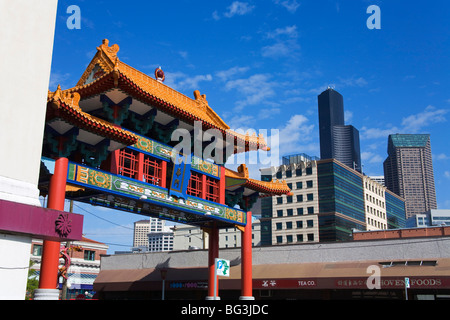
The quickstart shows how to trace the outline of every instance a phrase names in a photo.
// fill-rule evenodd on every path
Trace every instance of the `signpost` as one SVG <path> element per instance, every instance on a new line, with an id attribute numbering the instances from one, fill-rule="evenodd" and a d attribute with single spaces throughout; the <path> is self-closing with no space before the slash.
<path id="1" fill-rule="evenodd" d="M 224 276 L 229 277 L 230 275 L 230 262 L 231 261 L 218 258 L 216 258 L 215 261 L 215 268 L 214 287 L 214 300 L 217 300 L 217 276 Z"/>
<path id="2" fill-rule="evenodd" d="M 408 296 L 407 289 L 410 288 L 410 282 L 408 277 L 405 277 L 405 294 L 406 300 L 408 300 Z"/>

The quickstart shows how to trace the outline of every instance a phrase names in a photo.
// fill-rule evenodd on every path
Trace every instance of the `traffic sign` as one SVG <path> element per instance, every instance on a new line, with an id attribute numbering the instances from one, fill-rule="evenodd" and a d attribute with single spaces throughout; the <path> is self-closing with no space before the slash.
<path id="1" fill-rule="evenodd" d="M 406 288 L 410 288 L 410 279 L 407 277 L 405 277 L 405 286 Z"/>
<path id="2" fill-rule="evenodd" d="M 230 275 L 230 262 L 231 261 L 227 260 L 217 258 L 215 259 L 216 267 L 216 275 L 220 276 L 224 276 L 229 277 Z"/>

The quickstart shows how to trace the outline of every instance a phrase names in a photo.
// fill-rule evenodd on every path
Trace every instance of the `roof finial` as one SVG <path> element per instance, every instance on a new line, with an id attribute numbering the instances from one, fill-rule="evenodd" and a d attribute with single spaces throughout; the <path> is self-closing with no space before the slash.
<path id="1" fill-rule="evenodd" d="M 165 75 L 163 71 L 160 66 L 159 67 L 155 69 L 155 76 L 156 80 L 160 82 L 164 82 L 165 78 Z"/>

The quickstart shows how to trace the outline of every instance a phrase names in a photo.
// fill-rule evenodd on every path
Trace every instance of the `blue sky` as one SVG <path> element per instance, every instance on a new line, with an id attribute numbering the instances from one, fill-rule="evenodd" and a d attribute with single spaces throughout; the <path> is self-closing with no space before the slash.
<path id="1" fill-rule="evenodd" d="M 359 128 L 364 172 L 368 175 L 383 175 L 382 164 L 387 155 L 387 136 L 392 133 L 430 133 L 431 139 L 438 209 L 450 209 L 450 149 L 448 145 L 450 109 L 450 2 L 443 0 L 424 1 L 330 0 L 186 1 L 95 1 L 59 0 L 50 87 L 53 92 L 59 83 L 65 89 L 74 86 L 96 52 L 96 48 L 104 38 L 120 46 L 118 59 L 150 75 L 160 65 L 166 74 L 166 84 L 191 97 L 196 89 L 205 94 L 210 106 L 233 128 L 251 129 L 255 131 L 277 129 L 281 137 L 279 147 L 280 156 L 299 152 L 320 157 L 317 106 L 317 96 L 330 85 L 343 95 L 347 123 Z M 132 240 L 132 223 L 144 217 L 93 207 L 77 205 L 74 211 L 85 215 L 84 231 L 87 237 L 110 244 L 110 254 L 116 250 L 127 250 Z M 381 29 L 368 29 L 366 23 L 370 15 L 366 11 L 371 4 L 381 8 Z M 66 22 L 72 13 L 66 10 L 71 5 L 77 5 L 81 11 L 81 29 L 68 29 Z M 259 170 L 257 164 L 249 169 L 256 178 Z"/>

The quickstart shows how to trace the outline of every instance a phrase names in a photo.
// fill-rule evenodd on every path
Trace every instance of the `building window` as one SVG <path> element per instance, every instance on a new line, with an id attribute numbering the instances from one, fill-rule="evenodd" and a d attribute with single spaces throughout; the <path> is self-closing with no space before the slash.
<path id="1" fill-rule="evenodd" d="M 296 221 L 296 227 L 300 229 L 301 228 L 303 228 L 303 221 Z"/>
<path id="2" fill-rule="evenodd" d="M 278 197 L 277 200 L 277 204 L 282 204 L 283 202 L 283 198 L 282 197 Z"/>
<path id="3" fill-rule="evenodd" d="M 276 173 L 276 178 L 278 179 L 282 179 L 282 172 L 280 171 Z"/>
<path id="4" fill-rule="evenodd" d="M 287 196 L 287 203 L 292 203 L 293 201 L 293 197 L 291 196 Z"/>
<path id="5" fill-rule="evenodd" d="M 306 182 L 307 184 L 307 188 L 312 188 L 313 186 L 313 182 L 314 181 L 310 180 Z"/>
<path id="6" fill-rule="evenodd" d="M 296 182 L 296 188 L 298 189 L 302 189 L 302 182 Z"/>
<path id="7" fill-rule="evenodd" d="M 303 202 L 303 195 L 298 195 L 296 196 L 297 198 L 297 202 Z"/>
<path id="8" fill-rule="evenodd" d="M 308 201 L 312 201 L 313 199 L 313 194 L 311 193 L 309 194 L 307 194 L 307 199 Z"/>
<path id="9" fill-rule="evenodd" d="M 277 210 L 277 217 L 282 217 L 283 215 L 283 210 Z"/>
<path id="10" fill-rule="evenodd" d="M 276 223 L 276 230 L 282 230 L 282 223 Z"/>
<path id="11" fill-rule="evenodd" d="M 84 260 L 93 261 L 95 261 L 95 251 L 87 250 L 85 250 L 84 253 Z"/>
<path id="12" fill-rule="evenodd" d="M 286 222 L 286 229 L 292 229 L 292 222 Z"/>
<path id="13" fill-rule="evenodd" d="M 42 256 L 42 250 L 43 246 L 41 245 L 34 244 L 33 247 L 33 255 L 36 256 Z"/>
<path id="14" fill-rule="evenodd" d="M 276 238 L 276 242 L 279 244 L 282 243 L 282 236 L 277 236 Z"/>
<path id="15" fill-rule="evenodd" d="M 297 242 L 303 242 L 303 234 L 298 234 L 297 237 Z"/>
<path id="16" fill-rule="evenodd" d="M 307 234 L 308 241 L 314 241 L 314 234 Z"/>
<path id="17" fill-rule="evenodd" d="M 303 208 L 297 208 L 297 215 L 303 215 Z"/>
<path id="18" fill-rule="evenodd" d="M 296 176 L 302 176 L 302 170 L 303 169 L 300 168 L 296 169 Z"/>
<path id="19" fill-rule="evenodd" d="M 292 176 L 292 171 L 291 170 L 287 170 L 286 173 L 286 178 L 291 178 Z"/>
<path id="20" fill-rule="evenodd" d="M 307 169 L 306 167 L 306 175 L 312 175 L 312 167 L 308 167 Z"/>
<path id="21" fill-rule="evenodd" d="M 197 197 L 202 198 L 202 189 L 203 185 L 202 180 L 202 175 L 198 173 L 192 171 L 191 176 L 187 190 L 187 194 L 193 196 Z"/>
<path id="22" fill-rule="evenodd" d="M 312 228 L 314 224 L 313 225 L 313 220 L 307 220 L 307 228 Z"/>
<path id="23" fill-rule="evenodd" d="M 314 214 L 314 207 L 308 207 L 307 210 L 308 214 Z"/>
<path id="24" fill-rule="evenodd" d="M 293 241 L 293 236 L 291 235 L 287 235 L 286 237 L 287 243 L 292 243 Z"/>
<path id="25" fill-rule="evenodd" d="M 287 209 L 287 216 L 293 216 L 293 209 Z"/>
<path id="26" fill-rule="evenodd" d="M 214 179 L 207 176 L 206 177 L 206 200 L 207 200 L 215 202 L 219 202 L 220 193 L 219 190 L 219 180 Z"/>
<path id="27" fill-rule="evenodd" d="M 161 164 L 162 160 L 157 159 L 147 156 L 144 157 L 143 174 L 143 181 L 152 184 L 156 185 L 161 186 L 162 172 L 162 166 Z"/>
<path id="28" fill-rule="evenodd" d="M 137 152 L 131 151 L 133 150 L 124 149 L 120 151 L 119 155 L 119 159 L 118 174 L 123 176 L 132 178 L 136 178 L 138 171 L 138 159 Z"/>

